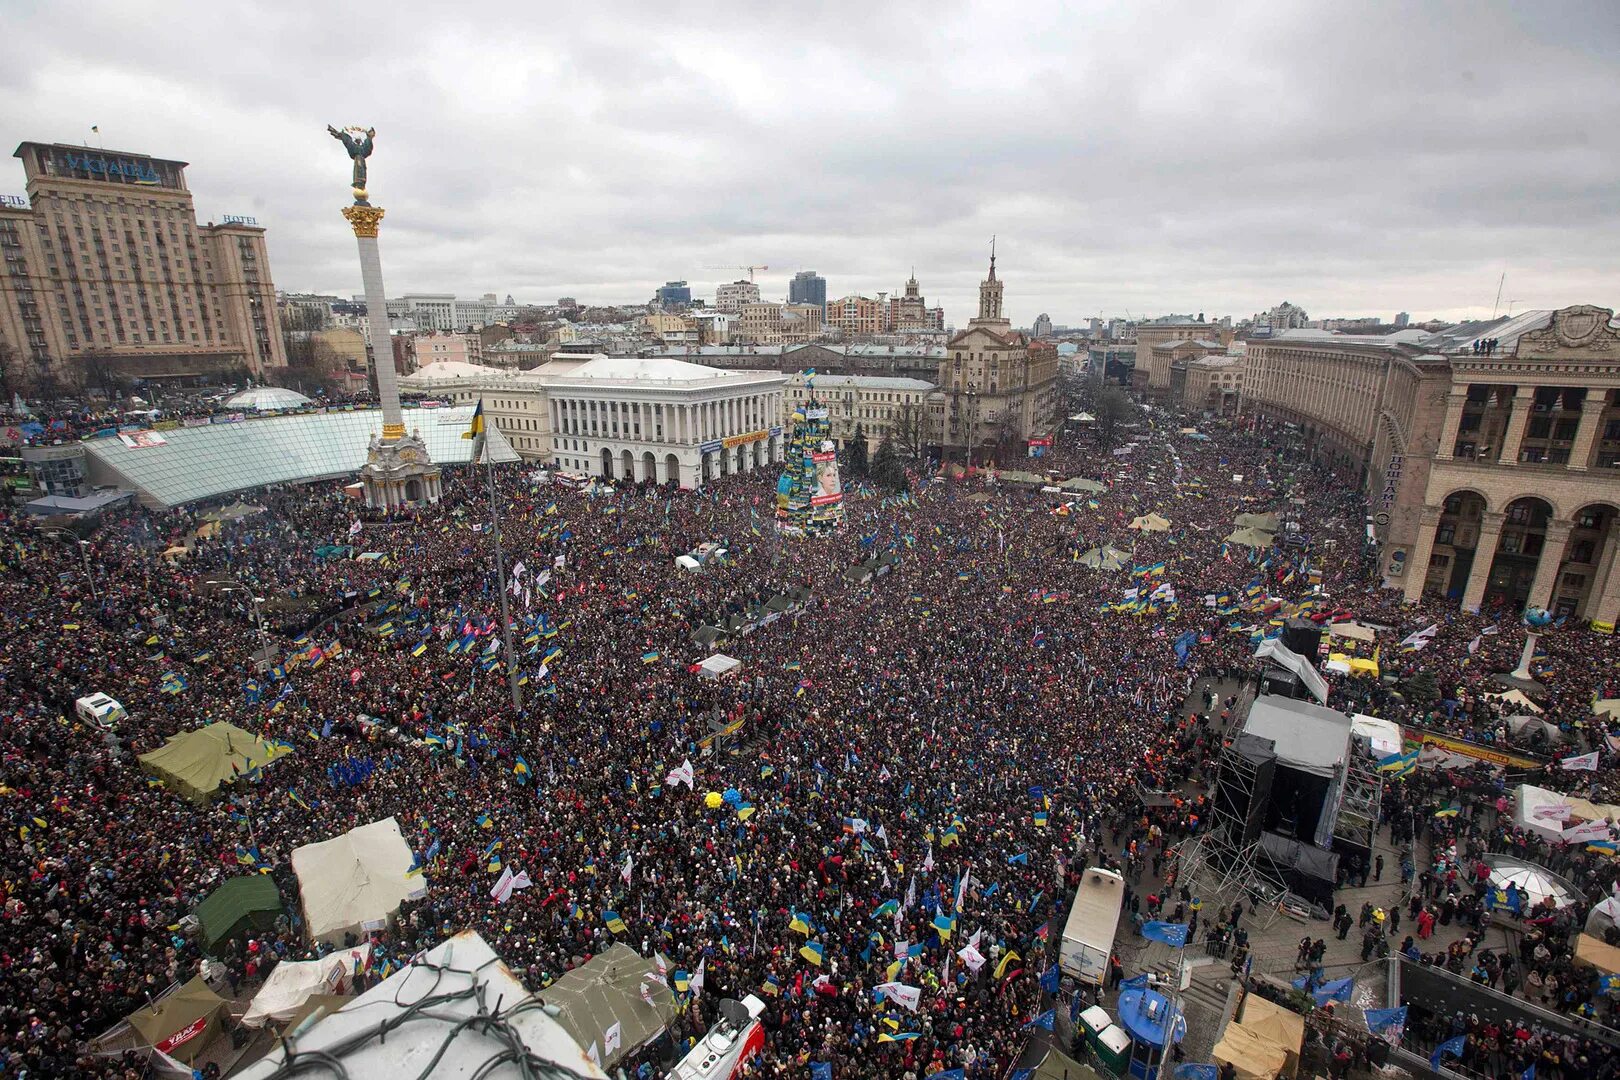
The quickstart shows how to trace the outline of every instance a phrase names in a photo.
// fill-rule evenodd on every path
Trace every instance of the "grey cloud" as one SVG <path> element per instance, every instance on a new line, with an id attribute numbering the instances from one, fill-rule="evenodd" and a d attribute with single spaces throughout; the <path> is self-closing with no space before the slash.
<path id="1" fill-rule="evenodd" d="M 897 291 L 914 264 L 927 295 L 959 323 L 971 311 L 991 232 L 999 235 L 1010 316 L 1025 324 L 1043 309 L 1062 323 L 1098 314 L 1198 311 L 1244 315 L 1286 298 L 1322 314 L 1456 315 L 1488 308 L 1501 271 L 1524 304 L 1614 303 L 1617 153 L 1610 119 L 1620 111 L 1620 25 L 1608 4 L 902 4 L 501 6 L 459 10 L 417 1 L 335 9 L 316 3 L 167 4 L 161 9 L 89 0 L 14 7 L 0 48 L 1 138 L 76 141 L 99 123 L 106 145 L 185 159 L 201 215 L 251 211 L 268 227 L 275 279 L 284 288 L 358 292 L 352 245 L 339 215 L 348 167 L 323 126 L 366 121 L 379 129 L 371 188 L 388 213 L 383 256 L 391 291 L 444 290 L 640 302 L 665 278 L 688 278 L 700 291 L 729 276 L 705 265 L 768 262 L 761 289 L 780 296 L 795 268 L 820 269 L 833 293 Z M 0 190 L 21 190 L 17 165 Z"/>

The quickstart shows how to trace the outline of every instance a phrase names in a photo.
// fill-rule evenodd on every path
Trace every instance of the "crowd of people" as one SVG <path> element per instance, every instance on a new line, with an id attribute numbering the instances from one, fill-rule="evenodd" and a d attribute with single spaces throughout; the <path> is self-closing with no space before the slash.
<path id="1" fill-rule="evenodd" d="M 1271 628 L 1245 590 L 1297 606 L 1314 588 L 1359 619 L 1385 626 L 1384 672 L 1432 671 L 1443 694 L 1432 704 L 1398 694 L 1400 684 L 1332 675 L 1335 704 L 1478 739 L 1498 739 L 1503 709 L 1479 693 L 1485 672 L 1510 665 L 1520 640 L 1504 617 L 1466 615 L 1437 599 L 1410 608 L 1376 585 L 1358 496 L 1248 433 L 1216 424 L 1204 443 L 1149 425 L 1128 454 L 1102 455 L 1087 440 L 1056 448 L 1044 466 L 1102 481 L 1104 491 L 1072 500 L 979 476 L 945 482 L 915 474 L 904 494 L 850 485 L 843 529 L 820 540 L 778 537 L 769 481 L 740 475 L 688 494 L 649 487 L 573 490 L 517 465 L 496 472 L 509 580 L 495 580 L 482 478 L 447 472 L 443 502 L 387 517 L 360 509 L 334 484 L 252 494 L 264 510 L 197 537 L 201 511 L 114 510 L 90 534 L 90 564 L 16 515 L 0 520 L 0 752 L 0 881 L 0 1074 L 36 1077 L 142 1075 L 138 1064 L 92 1055 L 87 1042 L 200 964 L 185 918 L 224 879 L 264 867 L 280 886 L 288 914 L 219 957 L 244 995 L 280 960 L 314 956 L 300 922 L 291 851 L 391 814 L 418 857 L 428 892 L 373 938 L 381 972 L 459 930 L 474 929 L 536 991 L 619 940 L 704 981 L 682 995 L 675 1049 L 709 1026 L 719 998 L 759 994 L 767 1005 L 761 1076 L 921 1076 L 960 1067 L 968 1078 L 1003 1077 L 1050 999 L 1040 985 L 1083 868 L 1107 864 L 1157 894 L 1169 849 L 1201 826 L 1201 802 L 1149 797 L 1207 780 L 1222 735 L 1184 706 L 1199 676 L 1257 673 L 1253 639 Z M 292 746 L 294 752 L 205 805 L 186 801 L 140 770 L 134 758 L 179 732 L 220 719 Z M 1549 719 L 1608 752 L 1589 710 L 1615 669 L 1612 639 L 1573 629 L 1550 637 Z M 796 586 L 809 593 L 801 608 L 721 646 L 743 666 L 718 681 L 694 673 L 693 632 Z M 1250 553 L 1223 542 L 1236 513 L 1288 510 L 1291 495 L 1309 500 L 1295 547 Z M 501 589 L 513 604 L 523 709 L 514 711 L 497 642 Z M 73 700 L 97 690 L 117 696 L 128 712 L 113 738 L 74 717 Z M 1439 826 L 1465 837 L 1460 857 L 1528 842 L 1465 817 Z M 1615 874 L 1600 856 L 1537 851 L 1600 895 Z M 503 904 L 491 897 L 493 855 L 534 882 Z M 844 571 L 881 551 L 900 557 L 894 573 L 861 583 Z M 1092 570 L 1080 556 L 1109 543 L 1130 552 L 1131 569 Z M 712 540 L 728 558 L 691 573 L 674 558 Z M 1428 788 L 1412 785 L 1405 819 L 1432 830 Z M 1442 627 L 1424 651 L 1403 655 L 1397 639 L 1430 621 Z M 887 981 L 921 988 L 915 1012 L 872 992 Z M 283 664 L 259 674 L 260 616 Z M 657 1076 L 667 1045 L 631 1057 L 630 1071 Z M 1170 520 L 1160 533 L 1128 528 L 1149 511 Z M 1203 598 L 1230 594 L 1244 610 L 1235 616 Z M 1503 632 L 1467 647 L 1495 619 Z M 689 761 L 692 783 L 670 782 Z"/>

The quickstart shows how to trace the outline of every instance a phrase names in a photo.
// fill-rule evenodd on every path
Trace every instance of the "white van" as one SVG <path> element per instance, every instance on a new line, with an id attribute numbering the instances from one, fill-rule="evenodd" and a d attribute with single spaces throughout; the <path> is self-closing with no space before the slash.
<path id="1" fill-rule="evenodd" d="M 121 703 L 105 694 L 96 693 L 77 699 L 75 705 L 77 714 L 84 722 L 111 729 L 128 714 Z"/>

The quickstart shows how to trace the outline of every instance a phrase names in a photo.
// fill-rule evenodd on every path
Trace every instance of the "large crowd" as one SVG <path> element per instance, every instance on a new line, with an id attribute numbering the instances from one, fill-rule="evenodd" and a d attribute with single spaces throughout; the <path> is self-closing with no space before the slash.
<path id="1" fill-rule="evenodd" d="M 851 485 L 842 529 L 820 540 L 778 537 L 768 480 L 733 476 L 700 491 L 568 489 L 520 466 L 496 472 L 509 581 L 495 580 L 482 477 L 448 474 L 442 503 L 386 518 L 361 509 L 334 484 L 251 494 L 265 510 L 196 536 L 202 511 L 115 510 L 90 535 L 91 565 L 17 515 L 0 521 L 0 805 L 7 829 L 0 839 L 0 1076 L 142 1075 L 127 1059 L 93 1057 L 86 1044 L 168 985 L 196 974 L 202 954 L 183 920 L 222 880 L 264 865 L 280 886 L 290 914 L 220 958 L 244 995 L 280 960 L 314 956 L 299 920 L 291 851 L 392 814 L 421 861 L 428 893 L 373 937 L 382 970 L 462 929 L 475 929 L 536 990 L 618 941 L 705 977 L 701 992 L 683 994 L 675 1042 L 707 1029 L 720 997 L 762 996 L 768 1044 L 757 1074 L 918 1077 L 958 1067 L 970 1078 L 1004 1076 L 1046 1000 L 1039 985 L 1085 865 L 1124 869 L 1140 894 L 1154 893 L 1171 842 L 1197 831 L 1199 803 L 1143 798 L 1207 778 L 1221 738 L 1183 706 L 1199 677 L 1258 672 L 1253 637 L 1272 628 L 1246 589 L 1298 606 L 1317 583 L 1333 606 L 1379 626 L 1384 673 L 1432 672 L 1441 694 L 1425 703 L 1388 682 L 1332 675 L 1336 704 L 1485 741 L 1511 742 L 1504 707 L 1482 694 L 1486 672 L 1511 666 L 1522 640 L 1508 614 L 1465 615 L 1439 599 L 1411 607 L 1377 585 L 1356 493 L 1250 434 L 1215 423 L 1206 442 L 1152 426 L 1127 454 L 1101 454 L 1087 438 L 1058 448 L 1042 466 L 1102 481 L 1104 491 L 1067 500 L 1029 486 L 914 476 L 904 494 Z M 178 732 L 218 719 L 293 745 L 293 753 L 204 806 L 190 803 L 140 771 L 134 759 Z M 1548 720 L 1611 759 L 1589 703 L 1612 695 L 1613 639 L 1570 628 L 1548 637 Z M 721 646 L 743 666 L 718 681 L 699 675 L 694 631 L 795 587 L 809 591 L 801 608 Z M 1292 497 L 1305 503 L 1295 544 L 1255 553 L 1223 542 L 1238 512 L 1289 511 Z M 514 712 L 494 643 L 502 588 L 513 605 L 525 708 Z M 95 690 L 117 696 L 129 712 L 113 738 L 74 717 L 73 700 Z M 492 853 L 534 882 L 503 905 L 490 897 Z M 1463 817 L 1464 852 L 1506 849 L 1523 840 Z M 1566 870 L 1601 899 L 1614 872 L 1600 857 L 1580 854 Z M 1125 549 L 1142 574 L 1088 569 L 1080 556 L 1103 543 Z M 253 596 L 281 657 L 305 656 L 262 676 L 250 664 L 261 643 Z M 674 558 L 711 540 L 729 548 L 726 560 L 691 573 Z M 844 571 L 883 551 L 900 557 L 894 573 L 859 583 Z M 915 1013 L 871 992 L 893 978 L 923 989 Z M 1402 654 L 1397 640 L 1431 621 L 1441 625 L 1427 649 Z M 955 954 L 975 934 L 984 965 L 972 969 Z M 1127 527 L 1149 511 L 1170 520 L 1162 533 Z M 893 971 L 895 942 L 923 946 Z M 720 725 L 736 728 L 722 750 L 706 738 Z M 652 1048 L 627 1064 L 655 1076 Z M 693 784 L 667 781 L 688 760 Z"/>

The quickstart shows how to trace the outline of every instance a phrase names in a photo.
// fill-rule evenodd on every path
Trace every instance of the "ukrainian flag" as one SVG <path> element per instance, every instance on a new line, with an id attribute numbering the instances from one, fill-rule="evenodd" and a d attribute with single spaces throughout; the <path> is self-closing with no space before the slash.
<path id="1" fill-rule="evenodd" d="M 1392 773 L 1398 776 L 1404 775 L 1416 768 L 1419 755 L 1419 750 L 1414 750 L 1404 754 L 1398 753 L 1392 754 L 1380 759 L 1377 764 L 1377 768 L 1380 773 Z"/>
<path id="2" fill-rule="evenodd" d="M 808 937 L 811 931 L 808 916 L 795 912 L 790 920 L 789 929 Z"/>
<path id="3" fill-rule="evenodd" d="M 468 428 L 460 437 L 464 439 L 476 440 L 484 436 L 486 431 L 481 398 L 476 407 Z"/>
<path id="4" fill-rule="evenodd" d="M 616 934 L 627 934 L 627 926 L 616 912 L 609 910 L 604 910 L 602 916 L 607 929 Z"/>
<path id="5" fill-rule="evenodd" d="M 428 647 L 426 638 L 413 648 L 411 654 L 414 657 L 419 657 L 424 654 Z"/>
<path id="6" fill-rule="evenodd" d="M 799 954 L 805 959 L 814 965 L 819 966 L 823 963 L 824 949 L 820 943 L 808 942 L 799 949 Z"/>
<path id="7" fill-rule="evenodd" d="M 942 913 L 936 915 L 932 924 L 942 942 L 948 941 L 955 926 L 955 919 Z"/>
<path id="8" fill-rule="evenodd" d="M 1048 814 L 1044 811 L 1037 811 L 1034 815 L 1034 825 L 1037 827 L 1046 827 L 1048 824 Z"/>
<path id="9" fill-rule="evenodd" d="M 518 777 L 524 777 L 530 774 L 530 766 L 526 759 L 522 756 L 518 755 L 515 760 L 513 771 Z"/>
<path id="10" fill-rule="evenodd" d="M 1438 818 L 1453 818 L 1459 815 L 1461 808 L 1459 804 L 1452 804 L 1452 805 L 1437 811 L 1434 816 Z"/>
<path id="11" fill-rule="evenodd" d="M 678 993 L 685 993 L 689 991 L 690 985 L 690 974 L 683 969 L 676 969 L 673 973 L 672 977 L 674 988 Z"/>
<path id="12" fill-rule="evenodd" d="M 641 655 L 641 659 L 644 664 L 656 662 L 660 659 L 660 653 L 657 651 L 650 651 Z"/>
<path id="13" fill-rule="evenodd" d="M 908 1041 L 918 1039 L 921 1034 L 913 1032 L 905 1032 L 892 1035 L 888 1033 L 880 1033 L 878 1037 L 878 1043 L 891 1043 Z"/>

